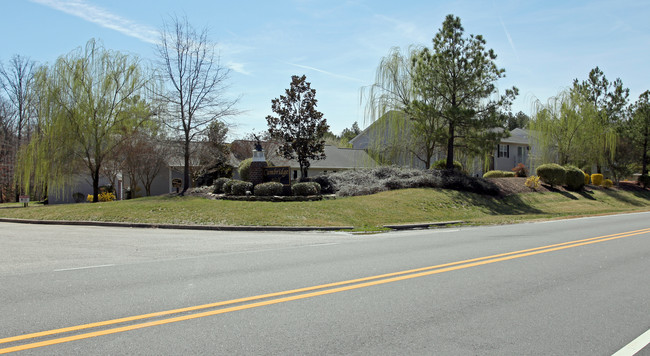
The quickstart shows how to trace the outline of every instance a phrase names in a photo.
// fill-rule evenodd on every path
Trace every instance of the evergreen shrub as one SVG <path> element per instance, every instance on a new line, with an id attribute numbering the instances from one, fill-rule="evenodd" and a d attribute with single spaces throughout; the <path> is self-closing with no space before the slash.
<path id="1" fill-rule="evenodd" d="M 550 185 L 552 187 L 557 185 L 561 185 L 565 184 L 566 172 L 565 168 L 557 164 L 552 163 L 550 164 L 544 164 L 539 166 L 536 171 L 537 175 L 541 180 L 543 182 Z"/>
<path id="2" fill-rule="evenodd" d="M 253 190 L 253 185 L 251 182 L 241 181 L 234 181 L 231 186 L 230 191 L 231 189 L 231 195 L 238 196 L 242 196 L 247 195 L 247 192 L 252 192 Z"/>
<path id="3" fill-rule="evenodd" d="M 254 187 L 254 195 L 259 196 L 278 196 L 282 195 L 283 191 L 283 184 L 278 182 L 267 182 L 259 184 Z"/>
<path id="4" fill-rule="evenodd" d="M 494 170 L 486 172 L 483 176 L 483 178 L 506 178 L 515 177 L 516 173 L 512 171 L 507 171 Z"/>
<path id="5" fill-rule="evenodd" d="M 573 191 L 577 191 L 581 190 L 584 186 L 585 177 L 585 173 L 577 167 L 573 166 L 564 167 L 566 171 L 565 178 L 565 182 L 568 189 Z"/>
<path id="6" fill-rule="evenodd" d="M 335 193 L 334 188 L 331 182 L 330 181 L 329 176 L 325 175 L 320 175 L 320 176 L 313 177 L 311 181 L 318 183 L 320 185 L 322 194 L 333 194 Z"/>
<path id="7" fill-rule="evenodd" d="M 304 182 L 300 183 L 292 184 L 292 194 L 295 196 L 305 196 L 318 195 L 320 191 L 320 185 L 315 182 Z"/>
<path id="8" fill-rule="evenodd" d="M 431 169 L 443 170 L 446 169 L 446 159 L 442 159 L 435 162 L 431 165 Z M 463 172 L 463 167 L 461 163 L 458 161 L 454 160 L 453 164 L 454 168 L 452 169 Z"/>
<path id="9" fill-rule="evenodd" d="M 214 181 L 213 186 L 213 193 L 216 194 L 220 194 L 224 193 L 224 184 L 227 182 L 233 180 L 229 178 L 221 177 L 223 178 L 218 178 Z"/>
<path id="10" fill-rule="evenodd" d="M 613 181 L 609 179 L 605 179 L 603 182 L 603 187 L 608 188 L 614 187 L 613 186 Z"/>
<path id="11" fill-rule="evenodd" d="M 643 186 L 643 188 L 645 188 L 650 185 L 650 176 L 648 175 L 642 175 L 637 178 L 637 183 Z"/>
<path id="12" fill-rule="evenodd" d="M 602 174 L 592 174 L 591 176 L 591 180 L 592 184 L 598 186 L 602 185 L 603 181 L 604 178 Z"/>
<path id="13" fill-rule="evenodd" d="M 232 193 L 232 187 L 235 182 L 238 182 L 238 180 L 236 180 L 230 179 L 223 184 L 222 189 L 223 193 L 227 195 L 231 195 Z"/>
<path id="14" fill-rule="evenodd" d="M 587 185 L 590 183 L 590 174 L 589 174 L 585 172 L 584 175 L 584 184 Z"/>
<path id="15" fill-rule="evenodd" d="M 238 170 L 240 179 L 243 181 L 248 181 L 249 179 L 250 167 L 252 162 L 252 158 L 248 158 L 242 161 L 241 160 Z"/>

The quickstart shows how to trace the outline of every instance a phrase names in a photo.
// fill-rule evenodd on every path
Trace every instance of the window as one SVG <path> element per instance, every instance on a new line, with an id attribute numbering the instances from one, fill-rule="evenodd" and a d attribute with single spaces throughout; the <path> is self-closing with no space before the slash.
<path id="1" fill-rule="evenodd" d="M 509 145 L 500 145 L 502 144 L 498 145 L 498 157 L 502 157 L 509 158 Z"/>

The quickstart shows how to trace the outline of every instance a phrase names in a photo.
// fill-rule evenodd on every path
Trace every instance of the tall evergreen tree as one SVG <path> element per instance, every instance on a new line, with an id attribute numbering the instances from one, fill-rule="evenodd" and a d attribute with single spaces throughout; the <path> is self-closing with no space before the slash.
<path id="1" fill-rule="evenodd" d="M 465 37 L 460 18 L 449 14 L 444 21 L 442 27 L 434 37 L 432 51 L 425 47 L 414 60 L 413 84 L 416 95 L 413 105 L 421 111 L 432 111 L 444 121 L 447 153 L 446 168 L 453 169 L 455 149 L 458 147 L 469 153 L 489 152 L 502 136 L 507 135 L 501 131 L 492 129 L 504 126 L 504 120 L 499 110 L 508 109 L 518 92 L 517 88 L 507 89 L 504 95 L 498 95 L 495 82 L 504 76 L 505 70 L 497 67 L 495 61 L 497 56 L 493 50 L 485 48 L 486 40 L 480 35 Z M 433 105 L 421 99 L 437 98 L 441 101 Z"/>
<path id="2" fill-rule="evenodd" d="M 289 89 L 286 90 L 284 95 L 272 100 L 272 109 L 278 116 L 270 115 L 266 117 L 269 132 L 272 137 L 281 141 L 278 153 L 287 159 L 296 159 L 300 165 L 301 177 L 307 177 L 307 173 L 311 160 L 325 159 L 324 146 L 325 141 L 323 138 L 329 128 L 323 114 L 317 110 L 316 90 L 311 88 L 304 75 L 299 77 L 294 75 Z"/>

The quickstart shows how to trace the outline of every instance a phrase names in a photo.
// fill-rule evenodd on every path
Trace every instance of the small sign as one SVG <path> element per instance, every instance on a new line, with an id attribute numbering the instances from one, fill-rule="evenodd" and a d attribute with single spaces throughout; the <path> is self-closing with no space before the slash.
<path id="1" fill-rule="evenodd" d="M 264 182 L 278 182 L 284 185 L 285 194 L 291 195 L 291 168 L 288 166 L 273 166 L 271 167 L 264 167 Z"/>
<path id="2" fill-rule="evenodd" d="M 19 202 L 22 203 L 29 203 L 29 199 L 30 200 L 28 195 L 20 195 L 19 198 Z"/>
<path id="3" fill-rule="evenodd" d="M 176 178 L 174 179 L 172 179 L 172 187 L 176 188 L 180 188 L 182 185 L 182 179 Z"/>

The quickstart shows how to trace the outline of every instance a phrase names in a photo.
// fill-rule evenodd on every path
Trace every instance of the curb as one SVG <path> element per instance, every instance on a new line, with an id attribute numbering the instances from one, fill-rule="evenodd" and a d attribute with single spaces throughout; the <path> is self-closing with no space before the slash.
<path id="1" fill-rule="evenodd" d="M 431 227 L 435 227 L 448 225 L 461 224 L 465 221 L 447 221 L 445 222 L 434 222 L 414 224 L 405 224 L 387 225 L 383 225 L 384 228 L 388 228 L 396 230 L 417 229 L 426 229 Z"/>
<path id="2" fill-rule="evenodd" d="M 350 226 L 328 227 L 306 226 L 230 226 L 208 225 L 187 225 L 165 224 L 132 223 L 112 222 L 88 221 L 45 220 L 15 219 L 11 218 L 0 218 L 0 222 L 30 224 L 57 225 L 88 226 L 111 227 L 144 228 L 165 229 L 199 230 L 212 231 L 283 231 L 290 232 L 319 231 L 330 231 L 351 230 L 355 227 Z"/>

